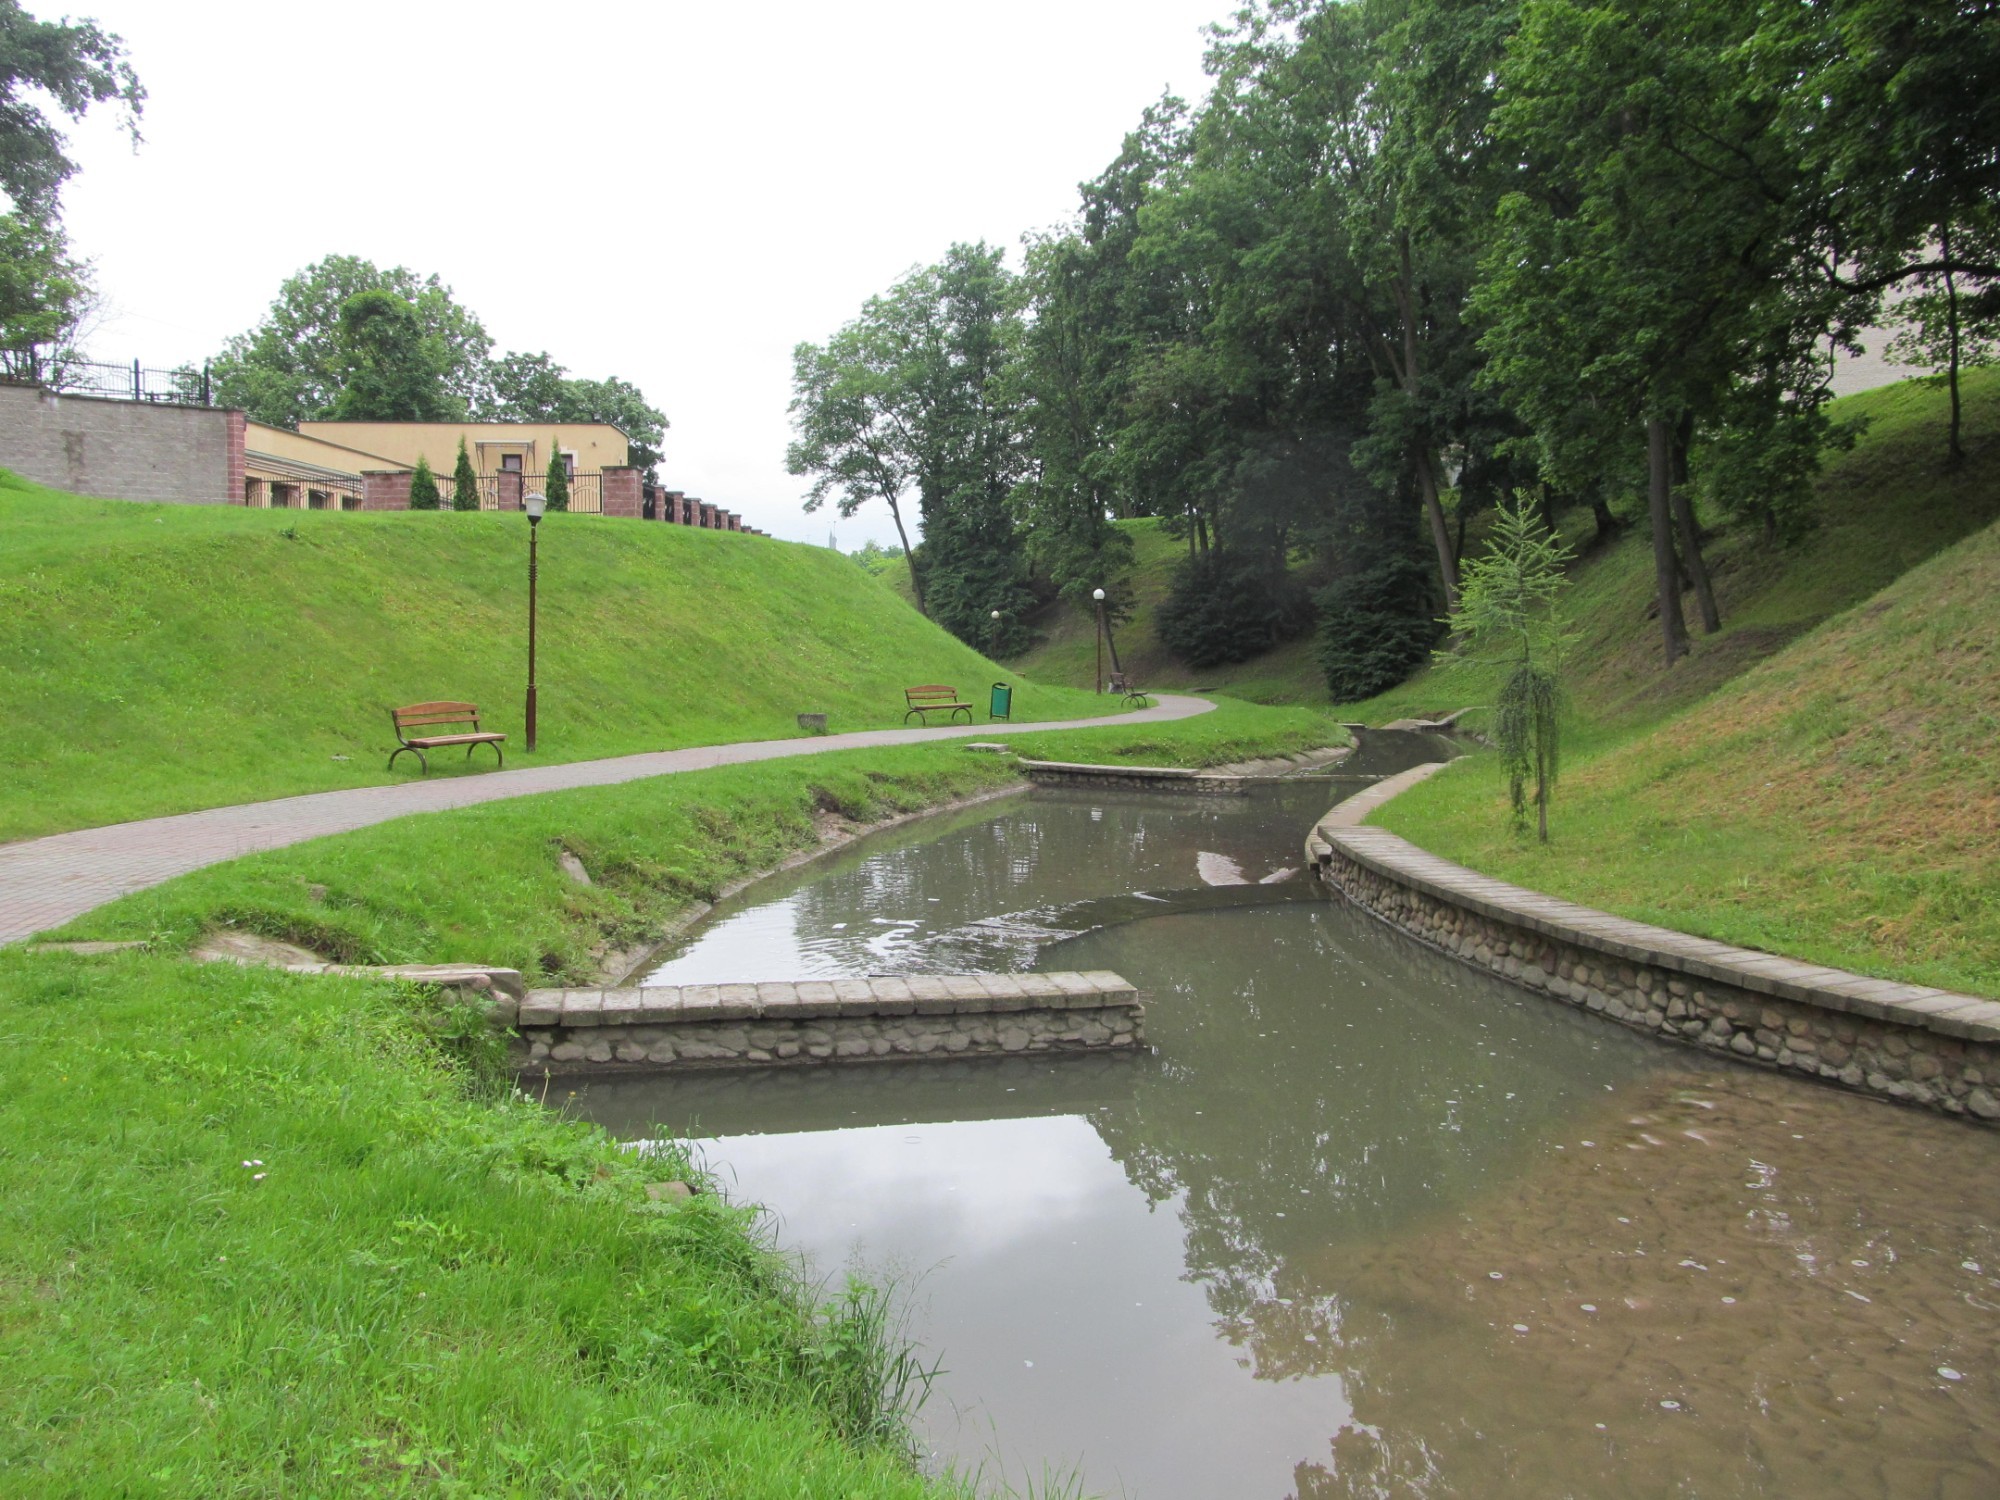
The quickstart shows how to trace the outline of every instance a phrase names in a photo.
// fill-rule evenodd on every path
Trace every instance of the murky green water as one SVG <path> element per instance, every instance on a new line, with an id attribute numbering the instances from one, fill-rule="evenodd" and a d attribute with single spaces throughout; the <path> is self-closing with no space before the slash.
<path id="1" fill-rule="evenodd" d="M 781 1237 L 831 1274 L 851 1262 L 902 1278 L 915 1337 L 945 1365 L 922 1425 L 938 1459 L 1019 1483 L 1074 1472 L 1091 1492 L 1151 1497 L 1999 1494 L 2000 1137 L 1694 1056 L 1480 977 L 1282 879 L 1334 789 L 1320 783 L 1229 801 L 1046 792 L 900 831 L 722 910 L 659 970 L 662 982 L 1027 967 L 1115 969 L 1151 992 L 1148 1057 L 929 1063 L 594 1082 L 577 1102 L 621 1134 L 693 1133 L 739 1195 L 774 1205 Z"/>

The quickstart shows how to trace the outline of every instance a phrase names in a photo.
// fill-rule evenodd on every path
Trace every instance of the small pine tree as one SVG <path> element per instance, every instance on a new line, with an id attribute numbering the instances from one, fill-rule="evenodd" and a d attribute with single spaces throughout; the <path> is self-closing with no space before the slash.
<path id="1" fill-rule="evenodd" d="M 1528 801 L 1535 804 L 1540 842 L 1548 842 L 1548 807 L 1557 780 L 1565 696 L 1560 666 L 1569 638 L 1561 603 L 1570 551 L 1543 527 L 1535 506 L 1526 494 L 1499 505 L 1488 552 L 1465 567 L 1458 604 L 1447 624 L 1463 640 L 1456 659 L 1496 665 L 1502 674 L 1495 701 L 1492 730 L 1508 785 L 1512 817 L 1517 830 L 1526 830 Z M 1451 660 L 1450 647 L 1439 654 Z"/>
<path id="2" fill-rule="evenodd" d="M 465 438 L 460 436 L 453 480 L 452 510 L 457 511 L 477 511 L 480 507 L 479 482 L 467 449 Z"/>
<path id="3" fill-rule="evenodd" d="M 545 494 L 548 511 L 567 511 L 569 507 L 570 489 L 568 474 L 560 451 L 553 451 L 545 480 Z"/>
<path id="4" fill-rule="evenodd" d="M 435 511 L 441 509 L 441 494 L 434 474 L 425 457 L 420 456 L 416 463 L 410 487 L 409 509 L 415 510 Z"/>

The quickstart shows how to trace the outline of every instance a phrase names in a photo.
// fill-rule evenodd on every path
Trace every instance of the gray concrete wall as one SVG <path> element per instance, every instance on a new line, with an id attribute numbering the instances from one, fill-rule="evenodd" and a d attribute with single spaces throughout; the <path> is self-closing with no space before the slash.
<path id="1" fill-rule="evenodd" d="M 157 403 L 54 395 L 33 387 L 0 385 L 0 465 L 32 481 L 76 493 L 100 497 L 202 504 L 241 502 L 241 493 L 231 493 L 232 476 L 241 463 L 232 464 L 232 421 L 241 422 L 240 412 Z"/>

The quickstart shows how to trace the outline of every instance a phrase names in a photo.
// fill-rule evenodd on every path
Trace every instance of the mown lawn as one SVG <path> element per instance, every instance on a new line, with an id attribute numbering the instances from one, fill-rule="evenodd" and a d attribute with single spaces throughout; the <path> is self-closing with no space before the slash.
<path id="1" fill-rule="evenodd" d="M 943 681 L 980 696 L 994 680 L 1014 683 L 1016 720 L 1070 718 L 1102 709 L 1094 694 L 1040 686 L 993 664 L 924 620 L 883 585 L 828 549 L 696 529 L 557 516 L 541 526 L 538 749 L 530 759 L 521 736 L 525 675 L 526 523 L 501 514 L 324 514 L 87 500 L 0 478 L 0 679 L 6 682 L 7 735 L 0 751 L 0 841 L 198 808 L 415 777 L 410 756 L 391 774 L 389 707 L 436 698 L 479 702 L 514 766 L 739 740 L 795 737 L 797 712 L 827 712 L 834 731 L 898 725 L 907 684 Z M 492 762 L 484 751 L 469 765 L 449 752 L 435 757 L 432 776 L 476 774 Z"/>
<path id="2" fill-rule="evenodd" d="M 647 1202 L 647 1180 L 689 1175 L 685 1163 L 635 1158 L 600 1133 L 493 1085 L 450 1038 L 479 1034 L 475 1020 L 392 986 L 121 955 L 99 958 L 0 951 L 0 1007 L 8 1042 L 0 1099 L 0 1157 L 8 1183 L 0 1226 L 0 1491 L 19 1496 L 612 1496 L 853 1500 L 958 1493 L 916 1474 L 895 1409 L 913 1372 L 886 1333 L 878 1296 L 805 1287 L 744 1211 L 707 1192 L 672 1208 Z"/>
<path id="3" fill-rule="evenodd" d="M 1823 529 L 1743 607 L 1740 633 L 1782 628 L 1792 642 L 1683 707 L 1680 688 L 1662 688 L 1648 704 L 1614 690 L 1621 667 L 1580 659 L 1573 748 L 1553 808 L 1551 844 L 1545 848 L 1511 834 L 1492 756 L 1479 755 L 1390 804 L 1374 820 L 1435 852 L 1516 883 L 1682 930 L 1867 973 L 2000 996 L 2000 608 L 2000 529 L 1974 530 L 2000 510 L 2000 375 L 1985 371 L 1978 386 L 1983 428 L 1967 468 L 1941 474 L 1942 428 L 1937 393 L 1908 385 L 1854 399 L 1878 415 L 1870 436 L 1828 474 Z M 1412 688 L 1403 701 L 1444 698 L 1437 683 Z"/>

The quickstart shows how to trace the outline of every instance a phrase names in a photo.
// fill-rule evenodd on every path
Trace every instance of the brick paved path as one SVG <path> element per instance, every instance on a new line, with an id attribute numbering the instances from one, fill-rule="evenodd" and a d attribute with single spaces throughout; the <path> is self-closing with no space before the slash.
<path id="1" fill-rule="evenodd" d="M 1046 723 L 879 731 L 691 748 L 453 778 L 312 794 L 83 830 L 0 846 L 0 945 L 61 925 L 96 907 L 205 865 L 414 814 L 576 787 L 605 785 L 684 771 L 855 748 L 885 747 L 928 741 L 1177 720 L 1210 711 L 1213 703 L 1183 696 L 1159 695 L 1155 707 L 1106 717 Z"/>

